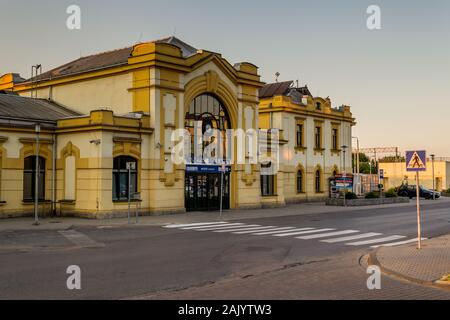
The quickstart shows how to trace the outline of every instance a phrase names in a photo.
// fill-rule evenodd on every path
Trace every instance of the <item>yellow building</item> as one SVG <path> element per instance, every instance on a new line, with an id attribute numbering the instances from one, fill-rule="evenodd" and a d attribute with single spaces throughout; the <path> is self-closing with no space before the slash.
<path id="1" fill-rule="evenodd" d="M 383 163 L 383 162 L 379 164 L 379 168 L 384 170 L 384 185 L 386 190 L 392 188 L 399 187 L 402 183 L 415 184 L 416 182 L 416 172 L 406 172 L 406 162 L 395 162 Z M 450 159 L 444 158 L 436 158 L 434 165 L 435 189 L 439 192 L 450 188 Z M 433 172 L 431 159 L 427 159 L 427 170 L 424 172 L 420 172 L 420 184 L 429 189 L 433 189 Z"/>
<path id="2" fill-rule="evenodd" d="M 284 142 L 281 147 L 280 158 L 280 169 L 275 178 L 275 188 L 274 192 L 279 202 L 293 202 L 317 200 L 321 200 L 329 196 L 329 179 L 338 173 L 352 173 L 352 128 L 355 124 L 355 120 L 352 116 L 349 106 L 343 106 L 333 109 L 330 98 L 313 97 L 308 87 L 295 87 L 292 81 L 269 84 L 260 91 L 260 98 L 259 119 L 261 128 L 281 128 Z"/>
<path id="3" fill-rule="evenodd" d="M 342 170 L 340 145 L 346 144 L 351 148 L 351 127 L 354 123 L 348 106 L 333 110 L 330 101 L 304 94 L 300 103 L 284 93 L 262 96 L 259 115 L 259 91 L 263 86 L 256 66 L 247 62 L 232 65 L 218 53 L 197 49 L 173 37 L 80 58 L 26 81 L 15 73 L 0 77 L 0 218 L 32 214 L 37 179 L 41 213 L 100 218 L 126 215 L 128 208 L 128 198 L 133 195 L 133 207 L 138 204 L 142 215 L 219 209 L 221 170 L 223 174 L 223 207 L 232 209 L 282 205 L 290 201 L 321 199 L 327 195 L 328 186 L 327 179 L 331 174 Z M 259 132 L 259 129 L 284 129 L 269 149 L 279 148 L 282 160 L 276 177 L 261 173 L 261 167 L 248 152 L 252 138 L 226 135 L 230 129 Z M 222 166 L 222 162 L 205 162 L 195 151 L 204 151 L 214 143 L 220 145 L 230 156 Z M 173 157 L 180 140 L 173 138 L 180 129 L 191 135 L 186 145 L 195 147 L 183 156 L 189 161 L 180 164 Z M 302 145 L 296 144 L 298 124 L 304 125 Z M 197 138 L 212 130 L 220 133 L 206 141 Z M 320 127 L 319 144 L 314 147 L 315 132 Z M 351 167 L 351 157 L 348 151 L 347 168 Z M 34 131 L 37 123 L 42 127 L 39 134 Z M 39 150 L 39 170 L 35 169 Z M 298 179 L 303 179 L 300 186 L 295 186 Z M 275 136 L 276 130 L 271 130 L 269 136 Z M 245 155 L 241 162 L 238 154 Z"/>

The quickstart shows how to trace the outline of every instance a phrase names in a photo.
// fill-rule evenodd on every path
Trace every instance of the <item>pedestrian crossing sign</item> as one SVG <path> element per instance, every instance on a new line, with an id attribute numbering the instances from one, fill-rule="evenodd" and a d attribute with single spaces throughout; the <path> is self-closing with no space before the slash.
<path id="1" fill-rule="evenodd" d="M 412 172 L 426 171 L 426 151 L 407 151 L 406 154 L 406 161 L 407 171 Z"/>

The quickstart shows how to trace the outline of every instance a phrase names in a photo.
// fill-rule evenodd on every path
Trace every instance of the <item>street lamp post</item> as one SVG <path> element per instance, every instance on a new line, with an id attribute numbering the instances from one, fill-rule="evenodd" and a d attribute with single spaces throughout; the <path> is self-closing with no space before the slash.
<path id="1" fill-rule="evenodd" d="M 346 206 L 346 195 L 347 191 L 346 180 L 346 149 L 349 147 L 345 145 L 342 146 L 343 154 L 343 169 L 344 187 L 344 206 Z"/>
<path id="2" fill-rule="evenodd" d="M 360 145 L 359 138 L 357 137 L 352 137 L 352 138 L 357 140 L 357 147 L 356 162 L 356 166 L 357 184 L 357 188 L 356 190 L 358 195 L 362 194 L 361 193 L 361 189 L 360 170 Z"/>
<path id="3" fill-rule="evenodd" d="M 435 200 L 435 169 L 434 165 L 435 159 L 435 155 L 433 154 L 431 155 L 432 165 L 432 178 L 433 194 L 433 200 Z"/>
<path id="4" fill-rule="evenodd" d="M 37 226 L 39 225 L 39 218 L 38 214 L 39 204 L 39 175 L 40 171 L 39 162 L 39 150 L 40 146 L 39 135 L 41 131 L 41 126 L 38 122 L 35 126 L 36 140 L 36 145 L 35 166 L 35 178 L 34 209 L 34 225 Z"/>

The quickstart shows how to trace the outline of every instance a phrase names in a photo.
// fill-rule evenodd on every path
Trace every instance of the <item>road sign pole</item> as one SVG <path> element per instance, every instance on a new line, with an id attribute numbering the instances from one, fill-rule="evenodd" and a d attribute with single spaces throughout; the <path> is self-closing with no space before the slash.
<path id="1" fill-rule="evenodd" d="M 131 222 L 131 165 L 129 165 L 128 168 L 128 224 L 132 223 Z"/>
<path id="2" fill-rule="evenodd" d="M 426 155 L 426 151 L 422 150 L 423 151 L 419 151 L 406 151 L 406 172 L 416 172 L 416 195 L 417 217 L 417 232 L 418 236 L 417 243 L 417 248 L 419 251 L 422 247 L 421 222 L 420 199 L 420 190 L 419 171 L 426 171 L 426 164 L 427 160 Z"/>
<path id="3" fill-rule="evenodd" d="M 220 193 L 220 221 L 222 221 L 223 209 L 223 194 L 224 176 L 224 171 L 226 170 L 226 166 L 224 165 L 222 165 L 221 170 Z"/>
<path id="4" fill-rule="evenodd" d="M 417 212 L 417 216 L 418 244 L 418 248 L 420 251 L 421 247 L 421 222 L 420 203 L 420 196 L 419 177 L 419 173 L 417 170 L 416 175 L 416 194 Z"/>

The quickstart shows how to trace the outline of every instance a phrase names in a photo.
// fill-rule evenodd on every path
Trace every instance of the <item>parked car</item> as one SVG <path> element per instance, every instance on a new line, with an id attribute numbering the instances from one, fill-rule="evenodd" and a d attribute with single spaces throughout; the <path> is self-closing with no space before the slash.
<path id="1" fill-rule="evenodd" d="M 402 197 L 408 197 L 411 199 L 416 197 L 416 186 L 414 185 L 404 185 L 398 188 L 398 195 Z M 437 199 L 441 197 L 441 193 L 432 190 L 426 189 L 422 186 L 419 187 L 420 197 L 422 198 L 429 199 L 433 199 L 433 193 L 436 200 Z"/>

